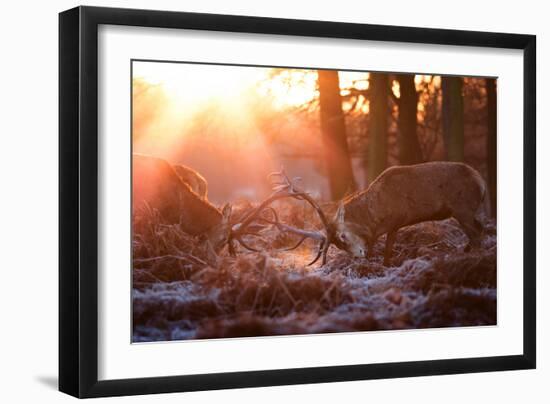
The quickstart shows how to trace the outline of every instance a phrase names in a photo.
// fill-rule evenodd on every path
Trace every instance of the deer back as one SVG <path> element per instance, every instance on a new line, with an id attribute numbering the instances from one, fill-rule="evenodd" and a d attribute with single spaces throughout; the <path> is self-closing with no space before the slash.
<path id="1" fill-rule="evenodd" d="M 133 197 L 133 208 L 134 214 L 139 216 L 147 205 L 158 212 L 163 222 L 172 224 L 179 223 L 184 231 L 193 235 L 203 234 L 221 222 L 222 214 L 215 206 L 203 199 L 186 184 L 166 160 L 146 155 L 134 154 L 132 171 Z"/>
<path id="2" fill-rule="evenodd" d="M 391 230 L 408 225 L 430 220 L 439 220 L 468 211 L 473 215 L 482 204 L 486 191 L 485 183 L 477 171 L 463 163 L 445 162 L 431 162 L 409 166 L 396 166 L 386 170 L 364 191 L 345 201 L 346 221 L 357 223 L 370 227 L 375 234 L 383 234 Z"/>

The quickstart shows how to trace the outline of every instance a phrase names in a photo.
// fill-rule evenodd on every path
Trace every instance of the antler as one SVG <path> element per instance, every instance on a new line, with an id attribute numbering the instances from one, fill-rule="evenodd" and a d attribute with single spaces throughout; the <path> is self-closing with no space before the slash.
<path id="1" fill-rule="evenodd" d="M 307 238 L 311 238 L 320 240 L 319 248 L 316 257 L 307 265 L 312 265 L 322 257 L 322 265 L 326 265 L 326 259 L 328 251 L 333 239 L 333 232 L 331 226 L 319 204 L 307 193 L 296 186 L 285 173 L 284 168 L 281 168 L 280 172 L 270 174 L 270 178 L 278 178 L 278 181 L 274 182 L 274 186 L 286 189 L 290 196 L 298 200 L 303 200 L 313 207 L 317 213 L 325 230 L 325 235 L 319 232 L 314 232 L 297 229 L 287 225 L 278 225 L 279 228 L 292 233 L 301 235 L 304 237 L 292 248 L 296 248 Z M 298 177 L 293 180 L 300 180 L 300 178 Z"/>
<path id="2" fill-rule="evenodd" d="M 247 230 L 252 223 L 258 220 L 275 225 L 280 232 L 292 233 L 301 236 L 297 244 L 287 250 L 294 249 L 301 245 L 307 238 L 314 239 L 320 241 L 319 248 L 316 257 L 307 265 L 312 265 L 322 257 L 322 265 L 326 264 L 326 258 L 329 248 L 332 243 L 333 235 L 330 224 L 321 208 L 313 198 L 304 191 L 300 189 L 296 186 L 295 182 L 300 180 L 300 178 L 294 178 L 294 182 L 290 180 L 282 167 L 281 171 L 272 173 L 267 177 L 272 179 L 273 193 L 256 208 L 247 213 L 241 222 L 233 226 L 232 231 L 232 238 L 249 250 L 256 251 L 248 246 L 243 242 L 242 238 L 245 234 L 260 236 L 257 234 L 251 233 Z M 291 198 L 305 201 L 313 207 L 317 213 L 324 227 L 326 234 L 316 231 L 310 231 L 294 227 L 280 222 L 275 210 L 269 205 L 278 199 Z M 274 216 L 272 221 L 261 215 L 268 210 Z M 230 239 L 230 250 L 233 250 L 232 245 Z"/>
<path id="3" fill-rule="evenodd" d="M 292 233 L 301 236 L 300 240 L 292 247 L 281 250 L 284 251 L 289 251 L 293 250 L 297 248 L 308 238 L 319 240 L 322 244 L 325 240 L 325 236 L 321 233 L 316 231 L 310 231 L 294 227 L 280 222 L 278 216 L 276 212 L 272 207 L 268 207 L 265 211 L 269 211 L 273 216 L 273 221 L 263 217 L 260 220 L 273 225 L 282 233 Z"/>

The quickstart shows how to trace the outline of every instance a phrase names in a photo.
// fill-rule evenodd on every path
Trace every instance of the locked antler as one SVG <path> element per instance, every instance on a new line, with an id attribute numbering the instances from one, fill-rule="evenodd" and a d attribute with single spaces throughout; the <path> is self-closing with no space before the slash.
<path id="1" fill-rule="evenodd" d="M 328 251 L 333 239 L 333 234 L 330 224 L 321 208 L 313 198 L 294 183 L 301 179 L 298 177 L 291 181 L 282 167 L 281 171 L 272 173 L 268 177 L 271 181 L 273 193 L 256 208 L 247 213 L 241 222 L 233 226 L 232 233 L 230 240 L 230 252 L 234 252 L 231 239 L 234 239 L 244 247 L 252 251 L 257 251 L 246 244 L 241 238 L 245 235 L 251 235 L 260 236 L 259 234 L 248 231 L 253 222 L 259 221 L 271 224 L 277 228 L 281 232 L 299 235 L 300 239 L 297 244 L 286 250 L 292 250 L 300 246 L 306 239 L 310 238 L 320 242 L 318 251 L 316 257 L 307 265 L 312 265 L 322 257 L 322 265 L 326 264 L 326 258 Z M 304 201 L 311 205 L 317 213 L 325 230 L 325 234 L 319 231 L 310 231 L 294 227 L 280 222 L 277 213 L 270 205 L 275 201 L 284 198 L 291 198 Z M 265 216 L 265 212 L 269 212 L 273 218 L 270 219 Z"/>

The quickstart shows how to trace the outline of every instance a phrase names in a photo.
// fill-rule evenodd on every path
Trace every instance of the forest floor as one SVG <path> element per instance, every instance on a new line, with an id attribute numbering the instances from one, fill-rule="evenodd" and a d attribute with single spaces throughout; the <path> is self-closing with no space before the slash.
<path id="1" fill-rule="evenodd" d="M 162 225 L 151 216 L 150 220 L 134 228 L 133 251 L 133 342 L 321 333 L 419 328 L 496 325 L 496 230 L 493 222 L 486 224 L 482 247 L 464 253 L 467 240 L 455 219 L 433 222 L 426 222 L 404 228 L 398 232 L 391 266 L 382 266 L 383 237 L 376 243 L 374 259 L 352 258 L 346 253 L 331 246 L 326 265 L 306 266 L 315 254 L 316 246 L 308 241 L 295 251 L 281 252 L 281 248 L 289 246 L 296 240 L 271 229 L 266 231 L 267 241 L 250 239 L 249 243 L 262 249 L 261 253 L 239 251 L 237 257 L 231 257 L 224 251 L 215 262 L 209 258 L 203 243 L 181 231 L 177 225 Z M 295 204 L 282 202 L 278 208 L 283 222 L 302 227 L 308 213 Z"/>

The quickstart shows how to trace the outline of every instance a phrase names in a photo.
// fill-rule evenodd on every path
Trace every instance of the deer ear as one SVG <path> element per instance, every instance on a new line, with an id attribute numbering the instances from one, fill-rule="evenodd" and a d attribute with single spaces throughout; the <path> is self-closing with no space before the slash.
<path id="1" fill-rule="evenodd" d="M 337 223 L 344 223 L 345 219 L 345 207 L 343 202 L 340 202 L 336 214 L 335 218 Z"/>
<path id="2" fill-rule="evenodd" d="M 223 206 L 222 211 L 222 216 L 224 221 L 228 222 L 231 216 L 232 209 L 232 205 L 229 203 L 227 203 Z"/>

